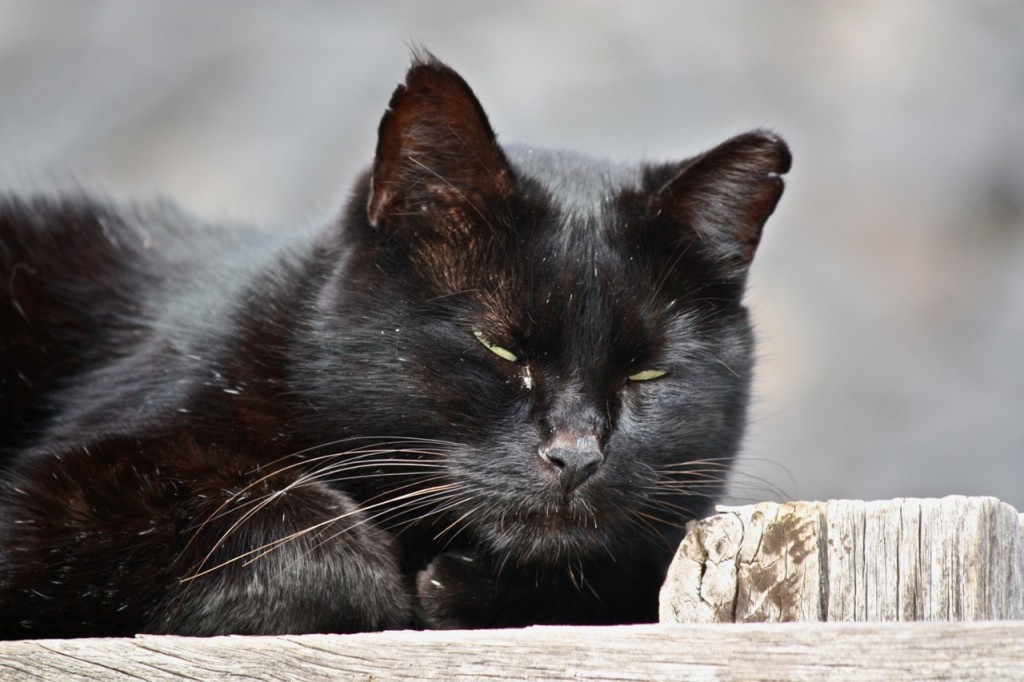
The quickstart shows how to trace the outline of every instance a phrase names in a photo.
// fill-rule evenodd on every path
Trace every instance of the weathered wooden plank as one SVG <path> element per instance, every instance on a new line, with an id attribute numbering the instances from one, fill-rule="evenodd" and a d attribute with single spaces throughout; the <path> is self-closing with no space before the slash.
<path id="1" fill-rule="evenodd" d="M 849 500 L 823 502 L 769 503 L 722 509 L 718 515 L 691 524 L 662 590 L 661 622 L 906 621 L 1024 619 L 1024 547 L 1021 517 L 1012 507 L 993 498 L 955 496 L 941 499 L 908 499 L 872 502 Z"/>
<path id="2" fill-rule="evenodd" d="M 778 622 L 822 620 L 821 601 L 802 600 L 792 597 L 817 589 L 822 579 L 822 565 L 817 545 L 811 540 L 820 534 L 821 512 L 816 504 L 786 503 L 779 505 L 756 508 L 751 512 L 749 526 L 752 542 L 744 537 L 741 548 L 737 578 L 744 589 L 738 589 L 734 617 L 735 622 Z M 764 561 L 764 557 L 771 557 L 772 561 Z"/>
<path id="3" fill-rule="evenodd" d="M 850 501 L 771 503 L 728 509 L 691 527 L 663 590 L 662 618 L 708 623 L 743 622 L 747 625 L 703 624 L 592 628 L 554 627 L 466 632 L 393 632 L 343 636 L 97 639 L 0 642 L 0 680 L 184 680 L 469 679 L 754 680 L 829 680 L 1024 679 L 1024 623 L 988 619 L 1024 619 L 1024 516 L 995 499 L 958 497 L 939 500 Z M 931 621 L 927 622 L 852 622 L 848 621 Z"/>
<path id="4" fill-rule="evenodd" d="M 433 632 L 394 632 L 341 636 L 319 635 L 284 637 L 221 637 L 205 639 L 158 637 L 119 639 L 0 642 L 0 680 L 154 680 L 382 680 L 566 680 L 570 679 L 639 680 L 855 680 L 859 682 L 918 680 L 1024 680 L 1024 622 L 932 623 L 806 623 L 727 625 L 663 625 L 611 627 L 541 627 L 513 630 Z"/>

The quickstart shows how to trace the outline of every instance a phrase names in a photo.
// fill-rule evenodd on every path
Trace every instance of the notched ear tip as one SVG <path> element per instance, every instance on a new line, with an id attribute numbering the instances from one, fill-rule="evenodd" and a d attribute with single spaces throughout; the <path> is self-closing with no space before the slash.
<path id="1" fill-rule="evenodd" d="M 475 100 L 468 85 L 457 72 L 421 46 L 411 47 L 412 62 L 406 73 L 404 82 L 397 85 L 392 93 L 387 109 L 379 125 L 379 132 L 382 136 L 389 130 L 392 120 L 400 127 L 405 118 L 419 109 L 436 110 L 441 108 L 448 93 L 455 92 Z"/>
<path id="2" fill-rule="evenodd" d="M 791 169 L 792 159 L 788 146 L 779 135 L 765 130 L 754 130 L 731 138 L 684 164 L 680 173 L 658 192 L 648 209 L 657 214 L 665 210 L 698 235 L 711 253 L 735 272 L 744 272 L 758 246 L 763 226 L 774 210 L 783 193 L 785 184 L 782 176 Z"/>
<path id="3" fill-rule="evenodd" d="M 471 93 L 471 89 L 462 77 L 452 68 L 424 48 L 412 50 L 412 62 L 406 74 L 404 85 L 398 86 L 392 98 L 392 109 L 404 93 L 431 95 L 449 89 L 455 89 Z"/>
<path id="4" fill-rule="evenodd" d="M 775 133 L 767 130 L 759 129 L 738 136 L 724 144 L 730 146 L 734 144 L 737 149 L 743 149 L 761 164 L 763 164 L 765 174 L 780 176 L 789 172 L 792 165 L 792 155 L 788 145 L 782 137 Z"/>
<path id="5" fill-rule="evenodd" d="M 752 189 L 760 186 L 760 191 L 755 191 L 749 198 L 748 218 L 761 226 L 773 212 L 785 188 L 784 175 L 789 172 L 792 166 L 792 155 L 786 142 L 778 135 L 770 131 L 758 130 L 747 134 L 745 144 L 749 145 L 749 158 L 756 172 L 762 174 L 763 179 L 758 182 L 752 178 Z M 751 242 L 756 245 L 757 238 Z"/>
<path id="6" fill-rule="evenodd" d="M 775 172 L 781 175 L 789 172 L 792 167 L 792 154 L 788 145 L 781 137 L 775 137 L 775 150 L 778 157 L 779 164 L 778 168 Z"/>
<path id="7" fill-rule="evenodd" d="M 369 222 L 376 227 L 400 215 L 407 216 L 426 207 L 445 208 L 438 215 L 464 215 L 449 209 L 467 203 L 481 206 L 483 198 L 507 195 L 513 185 L 513 176 L 484 111 L 469 86 L 459 74 L 424 50 L 413 50 L 413 60 L 403 84 L 397 86 L 379 125 L 377 146 L 366 209 Z"/>

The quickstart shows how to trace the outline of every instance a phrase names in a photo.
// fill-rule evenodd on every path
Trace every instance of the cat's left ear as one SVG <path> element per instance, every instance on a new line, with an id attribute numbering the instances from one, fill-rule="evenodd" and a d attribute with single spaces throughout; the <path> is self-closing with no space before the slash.
<path id="1" fill-rule="evenodd" d="M 791 168 L 791 155 L 785 142 L 773 133 L 754 131 L 730 139 L 711 150 L 685 163 L 680 171 L 654 194 L 647 209 L 654 217 L 667 217 L 676 225 L 697 238 L 704 252 L 725 266 L 727 272 L 741 277 L 745 274 L 757 248 L 765 222 L 775 209 L 784 189 L 782 176 Z"/>
<path id="2" fill-rule="evenodd" d="M 370 223 L 378 227 L 393 217 L 425 214 L 429 218 L 439 218 L 448 226 L 465 227 L 473 212 L 490 200 L 507 196 L 515 187 L 512 172 L 481 106 L 465 81 L 453 70 L 427 53 L 417 56 L 407 75 L 405 84 L 398 87 L 381 122 L 367 208 Z"/>

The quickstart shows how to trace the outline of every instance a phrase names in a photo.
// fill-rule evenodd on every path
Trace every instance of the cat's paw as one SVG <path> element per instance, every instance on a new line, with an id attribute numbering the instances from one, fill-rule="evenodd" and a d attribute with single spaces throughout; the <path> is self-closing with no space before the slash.
<path id="1" fill-rule="evenodd" d="M 492 610 L 496 587 L 493 567 L 489 562 L 468 554 L 458 553 L 447 553 L 436 556 L 417 576 L 418 618 L 423 626 L 434 629 L 448 629 L 482 627 L 495 616 Z"/>

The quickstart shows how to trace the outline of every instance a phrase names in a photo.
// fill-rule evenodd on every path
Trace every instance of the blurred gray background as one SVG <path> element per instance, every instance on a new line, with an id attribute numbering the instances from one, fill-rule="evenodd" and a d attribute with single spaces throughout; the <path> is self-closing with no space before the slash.
<path id="1" fill-rule="evenodd" d="M 770 222 L 754 269 L 749 300 L 762 344 L 752 424 L 735 492 L 736 500 L 785 497 L 805 499 L 985 494 L 1001 497 L 1024 511 L 1024 3 L 930 0 L 891 2 L 798 2 L 719 0 L 700 2 L 281 2 L 197 0 L 0 0 L 0 188 L 84 186 L 119 198 L 167 195 L 203 217 L 253 219 L 279 228 L 324 218 L 338 209 L 355 172 L 371 160 L 378 120 L 409 61 L 408 45 L 422 43 L 460 71 L 478 94 L 502 140 L 571 148 L 618 159 L 682 159 L 746 128 L 770 126 L 789 139 L 796 160 L 781 207 Z"/>

